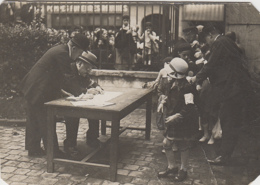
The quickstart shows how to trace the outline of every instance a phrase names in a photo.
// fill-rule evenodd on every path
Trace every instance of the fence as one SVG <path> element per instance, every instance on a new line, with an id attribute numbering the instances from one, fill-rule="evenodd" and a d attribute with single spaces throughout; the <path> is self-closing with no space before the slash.
<path id="1" fill-rule="evenodd" d="M 98 2 L 54 1 L 43 1 L 39 2 L 21 1 L 5 1 L 1 6 L 0 12 L 1 22 L 8 22 L 12 21 L 17 22 L 22 21 L 29 24 L 33 21 L 40 21 L 48 28 L 65 31 L 69 37 L 72 37 L 75 33 L 80 32 L 88 36 L 91 40 L 90 50 L 94 52 L 98 56 L 99 68 L 114 69 L 115 65 L 122 65 L 114 63 L 117 59 L 114 43 L 115 43 L 115 38 L 122 25 L 122 17 L 127 14 L 130 18 L 130 25 L 134 38 L 137 48 L 136 54 L 134 54 L 134 59 L 132 64 L 127 67 L 133 70 L 150 70 L 155 71 L 159 70 L 160 62 L 163 58 L 172 53 L 174 41 L 178 38 L 179 11 L 178 4 L 167 2 Z M 145 42 L 139 39 L 145 30 L 145 22 L 151 22 L 153 26 L 153 30 L 156 34 L 156 41 L 159 46 L 159 51 L 155 52 L 151 49 L 151 66 L 145 61 L 147 53 L 143 51 L 146 47 Z"/>

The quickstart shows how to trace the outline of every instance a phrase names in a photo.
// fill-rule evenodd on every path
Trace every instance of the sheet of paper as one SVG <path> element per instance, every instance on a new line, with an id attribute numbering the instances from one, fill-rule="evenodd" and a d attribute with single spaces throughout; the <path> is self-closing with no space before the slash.
<path id="1" fill-rule="evenodd" d="M 110 100 L 117 97 L 118 96 L 122 94 L 122 92 L 116 92 L 104 91 L 104 94 L 101 94 L 95 95 L 93 99 L 89 100 L 71 101 L 71 103 L 75 106 L 87 106 L 85 105 L 90 106 L 107 106 L 112 105 L 115 103 L 107 102 Z"/>

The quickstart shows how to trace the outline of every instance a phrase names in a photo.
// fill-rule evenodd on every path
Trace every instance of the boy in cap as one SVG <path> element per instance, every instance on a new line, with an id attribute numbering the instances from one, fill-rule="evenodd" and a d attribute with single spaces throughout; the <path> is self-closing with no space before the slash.
<path id="1" fill-rule="evenodd" d="M 118 33 L 116 34 L 115 39 L 116 59 L 116 61 L 115 68 L 119 70 L 130 70 L 133 68 L 134 60 L 134 55 L 137 51 L 137 46 L 133 38 L 132 31 L 129 24 L 129 17 L 128 15 L 124 15 L 123 18 L 123 24 Z"/>
<path id="2" fill-rule="evenodd" d="M 45 149 L 47 148 L 47 129 L 46 125 L 47 121 L 47 115 L 44 103 L 61 97 L 61 89 L 73 89 L 70 87 L 75 87 L 73 76 L 74 76 L 71 67 L 71 63 L 82 54 L 82 52 L 87 50 L 89 46 L 89 39 L 85 36 L 81 34 L 77 34 L 65 45 L 58 45 L 51 48 L 41 57 L 27 74 L 22 81 L 20 85 L 20 89 L 27 103 L 27 121 L 26 128 L 25 147 L 28 152 L 28 156 L 40 156 L 45 155 L 45 151 L 41 147 L 41 140 L 43 140 L 43 144 Z M 56 135 L 54 143 L 55 155 L 61 157 L 65 155 L 59 150 L 58 144 L 57 137 Z M 72 94 L 76 96 L 82 93 L 78 91 L 73 91 Z M 70 125 L 70 122 L 66 122 L 66 126 Z"/>
<path id="3" fill-rule="evenodd" d="M 183 59 L 175 57 L 177 58 L 172 59 L 170 63 L 164 68 L 166 69 L 168 78 L 164 78 L 164 83 L 161 83 L 158 88 L 161 96 L 167 96 L 166 101 L 162 101 L 163 106 L 167 106 L 166 118 L 165 123 L 167 128 L 166 129 L 165 137 L 163 143 L 168 163 L 167 170 L 157 173 L 159 178 L 166 177 L 171 174 L 174 175 L 173 181 L 181 181 L 185 180 L 187 176 L 187 172 L 189 155 L 189 150 L 196 136 L 198 128 L 197 122 L 198 116 L 194 102 L 194 89 L 189 83 L 186 79 L 186 73 L 188 69 L 188 65 Z M 174 157 L 175 156 L 171 146 L 175 143 L 177 147 L 181 154 L 181 167 L 179 171 Z"/>

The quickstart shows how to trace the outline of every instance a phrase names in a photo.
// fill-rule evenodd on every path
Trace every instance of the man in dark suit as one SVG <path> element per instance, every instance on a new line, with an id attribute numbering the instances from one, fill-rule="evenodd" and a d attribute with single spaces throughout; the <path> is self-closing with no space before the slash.
<path id="1" fill-rule="evenodd" d="M 46 135 L 47 137 L 47 129 L 46 124 L 47 120 L 47 116 L 44 103 L 61 97 L 61 89 L 64 89 L 75 96 L 77 96 L 84 92 L 82 87 L 77 83 L 75 83 L 75 75 L 71 67 L 71 65 L 77 57 L 78 58 L 82 53 L 82 52 L 87 50 L 89 46 L 89 40 L 84 35 L 76 34 L 68 43 L 67 45 L 61 45 L 55 46 L 50 49 L 41 57 L 24 78 L 21 83 L 20 86 L 21 91 L 25 98 L 27 103 L 27 119 L 26 130 L 25 147 L 28 151 L 28 156 L 41 156 L 45 154 L 45 152 L 41 147 L 41 140 L 43 140 L 44 148 L 46 148 L 47 142 Z M 56 135 L 54 144 L 55 150 L 55 155 L 62 155 L 63 153 L 59 149 Z M 68 120 L 66 123 L 67 128 L 74 128 L 74 123 Z M 67 129 L 67 136 L 70 136 L 70 129 Z M 95 131 L 99 128 L 95 123 Z M 95 141 L 97 138 L 93 138 Z"/>
<path id="2" fill-rule="evenodd" d="M 212 108 L 219 112 L 219 116 L 222 129 L 222 138 L 219 156 L 213 160 L 209 160 L 210 164 L 221 165 L 225 164 L 229 161 L 236 144 L 239 130 L 242 124 L 244 109 L 246 105 L 245 100 L 248 100 L 252 89 L 249 80 L 249 76 L 246 70 L 243 66 L 243 58 L 239 49 L 235 43 L 230 38 L 221 35 L 218 29 L 211 25 L 203 28 L 205 40 L 210 47 L 210 55 L 208 61 L 192 80 L 200 83 L 208 77 L 212 86 L 211 97 L 209 100 Z"/>

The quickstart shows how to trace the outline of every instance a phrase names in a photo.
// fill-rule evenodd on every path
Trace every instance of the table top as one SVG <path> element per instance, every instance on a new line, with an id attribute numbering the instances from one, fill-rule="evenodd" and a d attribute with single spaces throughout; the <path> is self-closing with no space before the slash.
<path id="1" fill-rule="evenodd" d="M 81 109 L 102 110 L 114 112 L 115 111 L 121 111 L 134 104 L 138 104 L 139 101 L 143 101 L 144 98 L 145 100 L 147 96 L 151 95 L 151 94 L 153 90 L 151 89 L 144 89 L 130 88 L 126 88 L 120 87 L 122 88 L 114 87 L 102 87 L 105 91 L 118 92 L 123 92 L 122 94 L 113 99 L 109 100 L 109 102 L 114 103 L 116 103 L 115 104 L 107 106 L 94 106 L 88 105 L 78 106 L 74 106 L 70 101 L 65 99 L 65 98 L 55 100 L 45 103 L 45 106 L 50 107 L 54 107 L 58 108 L 59 107 L 66 108 Z"/>

